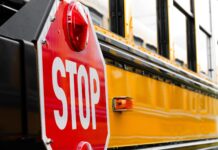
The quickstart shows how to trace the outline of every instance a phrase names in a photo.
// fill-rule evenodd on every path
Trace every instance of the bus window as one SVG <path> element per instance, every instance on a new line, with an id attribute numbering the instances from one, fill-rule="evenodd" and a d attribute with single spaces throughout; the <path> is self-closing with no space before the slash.
<path id="1" fill-rule="evenodd" d="M 201 30 L 199 33 L 198 41 L 199 46 L 197 54 L 198 58 L 199 70 L 200 73 L 204 75 L 208 75 L 208 57 L 209 41 L 209 37 Z"/>
<path id="2" fill-rule="evenodd" d="M 211 37 L 211 24 L 210 5 L 210 0 L 202 0 L 201 2 L 197 3 L 199 7 L 198 12 L 197 11 L 199 18 L 200 21 L 199 25 L 198 30 L 197 47 L 198 45 L 197 54 L 197 61 L 199 69 L 198 72 L 202 75 L 208 77 L 212 77 L 212 72 L 210 72 L 214 70 L 212 69 L 211 56 L 211 49 L 210 45 Z"/>
<path id="3" fill-rule="evenodd" d="M 156 1 L 154 0 L 137 0 L 137 2 L 136 2 L 132 0 L 132 8 L 133 26 L 133 34 L 135 38 L 133 39 L 140 39 L 144 40 L 145 45 L 143 46 L 145 47 L 149 50 L 157 52 L 157 18 Z M 138 44 L 138 40 L 134 40 L 136 44 Z M 145 46 L 148 45 L 150 46 Z"/>
<path id="4" fill-rule="evenodd" d="M 195 37 L 194 12 L 193 8 L 194 8 L 192 0 L 186 0 L 182 1 L 178 0 L 174 0 L 173 3 L 171 26 L 170 31 L 171 29 L 171 40 L 173 41 L 174 57 L 175 62 L 180 65 L 190 69 L 194 71 L 196 71 L 196 56 Z"/>
<path id="5" fill-rule="evenodd" d="M 176 8 L 174 6 L 173 15 L 173 24 L 172 31 L 174 34 L 173 40 L 174 40 L 175 59 L 176 60 L 178 60 L 175 62 L 180 62 L 182 63 L 177 63 L 187 66 L 187 34 L 186 17 L 185 15 Z"/>
<path id="6" fill-rule="evenodd" d="M 109 0 L 80 0 L 80 2 L 87 6 L 89 9 L 91 17 L 92 17 L 93 23 L 99 26 L 108 30 L 110 30 L 109 13 Z"/>
<path id="7" fill-rule="evenodd" d="M 211 20 L 210 11 L 210 0 L 202 0 L 199 2 L 200 6 L 201 16 L 199 17 L 200 21 L 200 24 L 204 29 L 205 30 L 210 33 L 211 31 L 211 23 L 210 18 Z"/>
<path id="8" fill-rule="evenodd" d="M 89 8 L 90 14 L 92 18 L 92 20 L 94 24 L 103 28 L 107 30 L 109 30 L 121 36 L 125 37 L 125 30 L 124 23 L 125 25 L 124 14 L 124 0 L 80 0 L 80 2 L 81 2 Z"/>

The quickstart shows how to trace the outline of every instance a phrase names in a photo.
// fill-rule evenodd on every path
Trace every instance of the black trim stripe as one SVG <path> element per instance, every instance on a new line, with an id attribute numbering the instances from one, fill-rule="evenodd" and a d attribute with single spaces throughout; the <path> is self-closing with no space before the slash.
<path id="1" fill-rule="evenodd" d="M 100 42 L 105 43 L 109 45 L 113 46 L 121 50 L 129 53 L 135 56 L 141 57 L 147 61 L 151 62 L 160 66 L 168 69 L 182 75 L 192 79 L 196 81 L 214 88 L 214 89 L 218 90 L 218 86 L 216 85 L 211 82 L 205 80 L 199 77 L 197 77 L 189 73 L 188 72 L 176 67 L 165 62 L 160 59 L 154 57 L 137 49 L 133 48 L 130 46 L 114 39 L 99 32 L 97 32 L 98 40 L 99 38 Z"/>
<path id="2" fill-rule="evenodd" d="M 186 87 L 188 89 L 213 97 L 218 98 L 218 88 L 213 84 L 205 81 L 200 78 L 198 78 L 189 73 L 182 70 L 166 63 L 163 61 L 154 57 L 152 57 L 147 54 L 136 49 L 134 49 L 117 41 L 102 34 L 98 33 L 98 37 L 100 41 L 100 45 L 102 50 L 105 57 L 105 58 L 109 58 L 112 60 L 120 62 L 120 63 L 124 65 L 120 65 L 121 67 L 127 65 L 145 70 L 145 74 L 148 73 L 152 75 L 153 76 L 161 77 L 165 80 L 171 80 L 171 82 L 182 87 Z"/>

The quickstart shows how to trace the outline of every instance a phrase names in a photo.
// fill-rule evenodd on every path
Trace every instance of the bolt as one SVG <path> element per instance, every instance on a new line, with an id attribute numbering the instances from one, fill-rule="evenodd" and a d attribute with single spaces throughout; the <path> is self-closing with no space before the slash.
<path id="1" fill-rule="evenodd" d="M 52 139 L 48 138 L 46 141 L 46 144 L 49 145 L 53 142 Z"/>
<path id="2" fill-rule="evenodd" d="M 46 39 L 42 39 L 41 43 L 44 44 L 46 44 Z"/>
<path id="3" fill-rule="evenodd" d="M 53 22 L 55 21 L 55 16 L 50 16 L 50 21 Z"/>

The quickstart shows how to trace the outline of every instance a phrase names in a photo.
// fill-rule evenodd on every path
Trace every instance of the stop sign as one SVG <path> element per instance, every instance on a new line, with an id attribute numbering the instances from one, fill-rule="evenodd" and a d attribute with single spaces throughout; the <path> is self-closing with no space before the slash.
<path id="1" fill-rule="evenodd" d="M 94 149 L 106 149 L 109 134 L 108 123 L 107 96 L 106 89 L 105 64 L 88 11 L 84 6 L 78 4 L 78 2 L 69 2 L 56 0 L 53 5 L 38 41 L 37 44 L 39 75 L 40 102 L 42 137 L 47 149 L 61 150 Z"/>

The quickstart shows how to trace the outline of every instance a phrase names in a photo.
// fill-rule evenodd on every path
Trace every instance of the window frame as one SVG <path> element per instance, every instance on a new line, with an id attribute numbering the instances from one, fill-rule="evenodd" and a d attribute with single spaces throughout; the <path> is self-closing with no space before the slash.
<path id="1" fill-rule="evenodd" d="M 109 0 L 109 9 L 110 13 L 109 11 L 110 16 L 109 17 L 111 21 L 110 23 L 110 27 L 111 31 L 123 37 L 125 37 L 125 11 L 124 7 L 125 9 L 125 4 L 124 0 Z"/>
<path id="2" fill-rule="evenodd" d="M 209 29 L 204 25 L 206 24 L 202 24 L 201 20 L 198 26 L 198 30 L 206 35 L 208 39 L 208 43 L 207 56 L 207 65 L 208 69 L 207 72 L 208 74 L 203 75 L 208 78 L 212 79 L 212 75 L 214 70 L 213 68 L 212 61 L 212 50 L 211 46 L 212 30 L 212 24 L 211 20 L 212 22 L 211 13 L 211 0 L 208 0 L 209 12 Z M 198 70 L 198 72 L 199 74 L 201 70 Z"/>
<path id="3" fill-rule="evenodd" d="M 196 48 L 196 37 L 195 24 L 195 20 L 194 13 L 195 15 L 194 8 L 194 4 L 193 0 L 190 0 L 190 11 L 188 11 L 175 0 L 173 0 L 173 7 L 179 11 L 185 16 L 186 20 L 186 33 L 187 49 L 187 68 L 195 72 L 197 71 L 197 65 Z"/>
<path id="4" fill-rule="evenodd" d="M 212 37 L 211 33 L 207 32 L 200 24 L 199 27 L 199 31 L 203 33 L 204 35 L 205 33 L 205 37 L 206 36 L 208 40 L 207 41 L 208 46 L 206 47 L 208 47 L 207 52 L 207 66 L 208 68 L 207 73 L 209 73 L 204 75 L 207 77 L 212 78 L 212 71 L 213 71 L 212 67 L 212 63 L 211 48 L 211 44 L 210 46 L 211 41 L 211 37 Z M 199 74 L 200 72 L 202 70 L 199 70 Z"/>
<path id="5" fill-rule="evenodd" d="M 149 50 L 150 50 L 168 59 L 169 59 L 170 55 L 170 50 L 169 52 L 170 47 L 169 40 L 169 31 L 168 12 L 168 0 L 163 0 L 165 1 L 160 0 L 156 0 L 156 20 L 156 28 L 157 32 L 156 39 L 157 42 L 155 46 L 157 47 L 155 49 L 153 45 L 152 47 L 151 44 L 147 43 L 145 43 L 145 47 Z"/>
<path id="6" fill-rule="evenodd" d="M 152 34 L 153 33 L 152 36 L 154 35 L 156 37 L 154 38 L 156 42 L 150 42 L 154 40 L 152 39 L 147 39 L 145 38 L 140 36 L 140 34 L 137 33 L 139 32 L 135 32 L 134 28 L 135 29 L 137 28 L 141 29 L 146 28 L 150 28 L 144 24 L 141 24 L 140 27 L 137 27 L 133 26 L 138 24 L 134 24 L 134 23 L 138 22 L 136 23 L 141 23 L 145 21 L 147 19 L 143 19 L 141 20 L 140 18 L 140 21 L 137 19 L 139 18 L 134 18 L 139 16 L 138 15 L 138 14 L 135 16 L 134 13 L 135 10 L 133 8 L 132 15 L 132 20 L 133 24 L 132 24 L 133 28 L 132 27 L 133 33 L 133 40 L 134 38 L 134 37 L 138 37 L 143 40 L 144 43 L 142 47 L 143 47 L 150 51 L 158 54 L 159 52 L 158 47 L 159 49 L 158 34 L 158 20 L 157 1 L 159 0 L 150 0 L 155 3 L 153 4 L 155 5 L 154 9 L 152 9 L 152 15 L 149 16 L 150 17 L 152 16 L 152 21 L 155 21 L 155 33 L 153 31 L 152 29 Z M 136 6 L 142 7 L 145 5 L 139 5 L 139 3 L 136 3 L 135 7 Z M 146 34 L 144 35 L 148 34 L 144 31 L 142 32 Z M 154 11 L 155 13 L 155 15 L 153 15 Z M 141 17 L 143 16 L 145 15 L 141 15 Z M 136 21 L 134 20 L 138 20 L 139 21 Z M 131 0 L 132 2 L 134 1 L 132 0 Z M 137 45 L 136 42 L 135 44 Z M 143 1 L 145 0 L 141 0 Z M 138 10 L 137 12 L 139 12 Z M 140 30 L 136 30 L 138 31 Z M 146 9 L 145 10 L 146 12 Z M 153 17 L 154 16 L 156 17 Z M 135 40 L 134 41 L 135 43 Z M 142 35 L 143 36 L 143 34 Z"/>
<path id="7" fill-rule="evenodd" d="M 156 0 L 157 8 L 157 35 L 158 33 L 157 38 L 158 36 L 157 40 L 158 48 L 159 52 L 158 53 L 162 56 L 169 59 L 170 58 L 170 54 L 169 49 L 170 49 L 169 38 L 169 24 L 168 15 L 169 17 L 168 8 L 168 0 Z"/>

